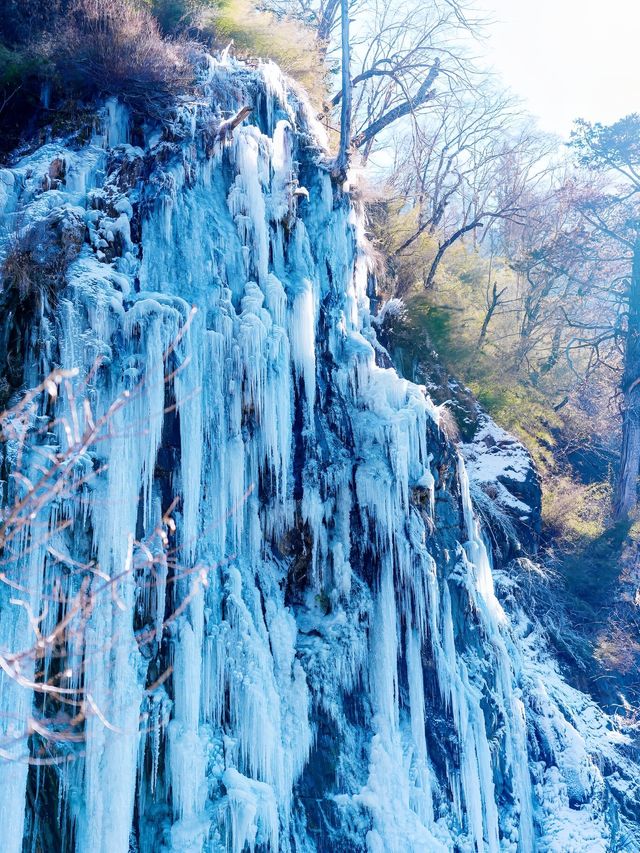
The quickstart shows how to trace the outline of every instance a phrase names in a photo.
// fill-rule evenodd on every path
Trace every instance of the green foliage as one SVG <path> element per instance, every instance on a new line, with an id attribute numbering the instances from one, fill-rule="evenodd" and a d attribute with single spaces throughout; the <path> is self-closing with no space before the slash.
<path id="1" fill-rule="evenodd" d="M 553 450 L 556 440 L 552 432 L 561 427 L 561 422 L 546 397 L 515 377 L 505 377 L 501 378 L 497 370 L 487 370 L 479 366 L 476 376 L 468 383 L 480 403 L 498 423 L 518 437 L 528 448 L 543 475 L 553 464 Z"/>
<path id="2" fill-rule="evenodd" d="M 548 531 L 553 537 L 555 543 L 566 553 L 575 553 L 586 547 L 592 548 L 599 539 L 610 535 L 609 525 L 611 501 L 611 485 L 606 482 L 588 484 L 580 483 L 576 477 L 567 472 L 561 473 L 555 470 L 548 483 L 543 502 L 543 513 Z"/>
<path id="3" fill-rule="evenodd" d="M 0 97 L 0 105 L 9 94 L 31 78 L 43 78 L 48 71 L 48 64 L 34 52 L 26 48 L 10 48 L 0 43 L 0 92 L 4 93 L 4 97 Z"/>
<path id="4" fill-rule="evenodd" d="M 396 323 L 393 330 L 394 352 L 399 360 L 399 365 L 403 375 L 415 378 L 420 365 L 431 360 L 431 350 L 434 350 L 446 360 L 454 360 L 457 354 L 453 332 L 454 324 L 448 311 L 435 307 L 425 294 L 416 294 L 405 300 L 406 311 L 400 322 Z"/>

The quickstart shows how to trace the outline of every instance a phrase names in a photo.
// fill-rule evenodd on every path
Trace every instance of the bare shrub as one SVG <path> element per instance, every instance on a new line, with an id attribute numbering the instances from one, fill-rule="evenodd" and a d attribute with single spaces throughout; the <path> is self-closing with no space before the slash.
<path id="1" fill-rule="evenodd" d="M 147 0 L 148 3 L 164 34 L 189 33 L 198 33 L 202 28 L 203 22 L 211 11 L 221 4 L 216 0 Z"/>
<path id="2" fill-rule="evenodd" d="M 19 245 L 15 245 L 11 249 L 6 258 L 2 267 L 3 289 L 7 290 L 15 289 L 20 301 L 28 299 L 34 291 L 33 265 L 31 259 L 30 253 L 22 249 Z"/>
<path id="3" fill-rule="evenodd" d="M 53 62 L 62 81 L 76 88 L 88 90 L 93 93 L 118 95 L 141 112 L 152 113 L 163 109 L 171 98 L 187 89 L 194 79 L 194 45 L 185 41 L 163 38 L 156 20 L 148 9 L 123 0 L 73 0 L 71 7 L 52 36 L 43 46 Z"/>
<path id="4" fill-rule="evenodd" d="M 59 17 L 64 11 L 67 5 L 67 0 L 0 0 L 0 41 L 10 46 L 30 44 L 36 41 L 43 32 L 51 29 Z"/>
<path id="5" fill-rule="evenodd" d="M 571 551 L 585 542 L 594 540 L 605 532 L 610 516 L 611 489 L 608 483 L 581 484 L 575 477 L 562 473 L 549 480 L 543 496 L 543 519 L 548 528 L 563 548 Z"/>
<path id="6" fill-rule="evenodd" d="M 475 510 L 480 517 L 487 532 L 491 537 L 494 550 L 500 549 L 500 539 L 515 545 L 518 541 L 517 531 L 513 519 L 496 501 L 499 495 L 497 487 L 493 484 L 485 484 L 481 486 L 475 483 L 470 483 L 470 491 Z"/>

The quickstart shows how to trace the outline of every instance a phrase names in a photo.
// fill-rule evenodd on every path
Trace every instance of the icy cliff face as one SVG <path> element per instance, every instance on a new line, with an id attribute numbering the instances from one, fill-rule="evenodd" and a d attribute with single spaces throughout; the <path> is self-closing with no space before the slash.
<path id="1" fill-rule="evenodd" d="M 438 412 L 424 391 L 387 368 L 370 323 L 368 297 L 370 278 L 359 214 L 322 166 L 321 142 L 303 103 L 271 64 L 254 70 L 212 61 L 204 87 L 208 105 L 185 105 L 168 131 L 139 133 L 134 148 L 126 111 L 112 102 L 90 144 L 48 144 L 0 175 L 4 258 L 19 244 L 43 270 L 61 253 L 67 263 L 59 289 L 25 304 L 5 296 L 4 356 L 11 387 L 35 387 L 54 369 L 63 369 L 47 407 L 31 406 L 24 420 L 25 446 L 15 437 L 5 443 L 5 469 L 19 472 L 6 485 L 6 509 L 46 470 L 63 483 L 8 543 L 0 595 L 0 823 L 5 853 L 39 849 L 99 853 L 291 851 L 604 851 L 629 828 L 637 802 L 621 736 L 598 709 L 564 685 L 507 577 L 501 580 L 509 613 L 497 599 L 489 554 L 473 510 L 465 467 L 438 429 Z M 222 122 L 246 104 L 254 109 L 249 119 L 231 132 Z"/>

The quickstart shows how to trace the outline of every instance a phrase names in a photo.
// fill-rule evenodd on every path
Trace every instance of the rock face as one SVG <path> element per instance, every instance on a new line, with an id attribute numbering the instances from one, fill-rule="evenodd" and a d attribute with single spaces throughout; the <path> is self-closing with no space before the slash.
<path id="1" fill-rule="evenodd" d="M 0 824 L 4 851 L 75 850 L 77 853 L 213 853 L 213 851 L 568 851 L 622 849 L 637 827 L 637 769 L 624 754 L 628 740 L 597 707 L 566 686 L 548 656 L 540 632 L 524 615 L 514 579 L 499 576 L 503 605 L 495 594 L 490 556 L 471 501 L 467 468 L 439 428 L 439 416 L 424 389 L 399 378 L 380 349 L 369 316 L 369 270 L 358 212 L 321 164 L 323 148 L 301 97 L 291 92 L 274 65 L 249 70 L 213 60 L 203 85 L 211 106 L 184 106 L 164 134 L 147 129 L 144 149 L 127 145 L 128 120 L 112 103 L 109 124 L 89 145 L 73 148 L 51 143 L 0 175 L 5 258 L 18 229 L 49 234 L 49 224 L 84 221 L 84 242 L 67 256 L 54 298 L 48 291 L 25 304 L 10 285 L 4 294 L 6 335 L 26 389 L 56 371 L 5 444 L 6 507 L 44 472 L 61 485 L 6 543 L 6 581 L 0 587 Z M 517 501 L 527 500 L 516 465 L 496 479 Z M 216 128 L 248 104 L 254 109 L 248 123 L 221 135 Z M 6 321 L 20 315 L 21 336 L 11 338 Z"/>

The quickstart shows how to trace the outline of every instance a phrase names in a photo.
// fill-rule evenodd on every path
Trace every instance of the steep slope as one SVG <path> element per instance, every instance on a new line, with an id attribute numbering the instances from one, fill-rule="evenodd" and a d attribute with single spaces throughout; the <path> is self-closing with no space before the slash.
<path id="1" fill-rule="evenodd" d="M 624 753 L 627 740 L 597 708 L 563 683 L 520 606 L 515 579 L 501 578 L 508 615 L 496 596 L 489 554 L 473 511 L 465 466 L 439 429 L 439 413 L 422 388 L 398 377 L 378 343 L 369 316 L 370 275 L 360 214 L 323 166 L 321 141 L 306 106 L 271 64 L 255 70 L 213 59 L 203 86 L 206 103 L 184 104 L 164 129 L 137 128 L 134 148 L 126 110 L 111 101 L 90 144 L 48 144 L 1 174 L 7 396 L 35 386 L 58 369 L 5 443 L 6 514 L 44 474 L 63 485 L 38 504 L 13 539 L 5 537 L 6 567 L 1 593 L 0 816 L 6 853 L 36 849 L 96 853 L 218 851 L 573 851 L 619 849 L 638 818 L 637 772 Z M 235 130 L 228 119 L 249 104 L 254 112 Z M 34 651 L 34 618 L 42 614 Z"/>

